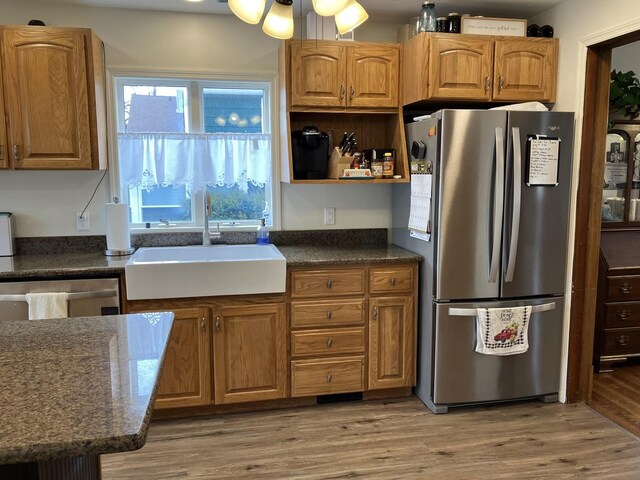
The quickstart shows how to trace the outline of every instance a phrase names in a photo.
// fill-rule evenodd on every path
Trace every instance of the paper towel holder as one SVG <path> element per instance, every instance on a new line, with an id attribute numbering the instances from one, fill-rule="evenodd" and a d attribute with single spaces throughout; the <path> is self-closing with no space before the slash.
<path id="1" fill-rule="evenodd" d="M 135 252 L 135 248 L 133 247 L 129 247 L 131 248 L 123 249 L 106 249 L 104 255 L 107 256 L 126 256 L 131 255 Z M 119 203 L 119 198 L 117 197 L 113 197 L 113 203 Z"/>

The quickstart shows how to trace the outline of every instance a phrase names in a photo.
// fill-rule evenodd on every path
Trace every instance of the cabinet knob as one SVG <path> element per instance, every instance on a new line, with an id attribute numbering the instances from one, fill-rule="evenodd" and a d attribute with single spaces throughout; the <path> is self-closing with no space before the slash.
<path id="1" fill-rule="evenodd" d="M 502 76 L 500 76 L 499 79 L 499 87 L 498 85 L 499 91 L 502 91 L 504 86 L 504 80 Z"/>
<path id="2" fill-rule="evenodd" d="M 630 293 L 632 289 L 632 285 L 630 283 L 626 282 L 623 282 L 618 288 L 621 294 L 628 294 Z"/>
<path id="3" fill-rule="evenodd" d="M 350 89 L 350 100 L 353 100 L 355 92 L 355 90 L 353 86 L 351 86 Z"/>
<path id="4" fill-rule="evenodd" d="M 326 284 L 328 289 L 331 289 L 332 287 L 332 281 L 330 278 L 327 282 L 327 284 Z"/>
<path id="5" fill-rule="evenodd" d="M 206 330 L 206 322 L 205 317 L 202 317 L 200 327 L 201 325 L 201 331 L 204 333 Z"/>
<path id="6" fill-rule="evenodd" d="M 390 280 L 390 284 L 393 286 L 397 285 L 396 284 L 396 278 L 394 277 L 393 276 Z"/>
<path id="7" fill-rule="evenodd" d="M 329 310 L 327 312 L 327 319 L 331 319 L 332 317 L 332 312 L 333 311 Z"/>
<path id="8" fill-rule="evenodd" d="M 327 376 L 327 382 L 330 383 L 332 382 L 332 374 L 330 371 Z"/>
<path id="9" fill-rule="evenodd" d="M 13 148 L 13 153 L 14 161 L 17 162 L 20 160 L 20 146 L 18 145 L 14 145 Z"/>
<path id="10" fill-rule="evenodd" d="M 342 100 L 344 99 L 345 95 L 345 89 L 344 85 L 341 85 L 340 88 L 340 95 L 339 99 Z"/>
<path id="11" fill-rule="evenodd" d="M 333 343 L 332 338 L 329 338 L 327 342 L 327 347 L 330 348 L 332 347 Z"/>
<path id="12" fill-rule="evenodd" d="M 217 315 L 215 324 L 216 330 L 218 330 L 219 331 L 221 327 L 220 317 L 218 316 Z"/>
<path id="13" fill-rule="evenodd" d="M 374 307 L 373 312 L 373 319 L 376 320 L 377 320 L 378 316 L 378 307 Z"/>
<path id="14" fill-rule="evenodd" d="M 485 79 L 485 90 L 487 93 L 490 89 L 491 85 L 491 81 L 489 76 L 486 76 Z"/>
<path id="15" fill-rule="evenodd" d="M 630 316 L 631 312 L 629 310 L 625 309 L 621 309 L 616 311 L 616 318 L 621 321 L 625 321 L 630 318 Z"/>
<path id="16" fill-rule="evenodd" d="M 616 343 L 621 346 L 625 346 L 629 344 L 630 339 L 628 335 L 619 335 L 615 337 Z"/>

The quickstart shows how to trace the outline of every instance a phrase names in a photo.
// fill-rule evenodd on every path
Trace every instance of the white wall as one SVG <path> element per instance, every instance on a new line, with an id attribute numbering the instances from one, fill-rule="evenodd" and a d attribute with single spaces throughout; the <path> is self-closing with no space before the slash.
<path id="1" fill-rule="evenodd" d="M 280 42 L 265 35 L 258 26 L 250 26 L 230 15 L 190 14 L 62 5 L 37 4 L 14 1 L 0 5 L 0 16 L 2 24 L 25 24 L 31 19 L 42 19 L 48 26 L 91 27 L 105 43 L 107 69 L 139 69 L 172 72 L 257 74 L 277 75 L 277 50 Z M 103 172 L 12 172 L 0 171 L 0 211 L 12 211 L 17 217 L 17 237 L 93 234 L 104 234 L 104 204 L 109 198 L 108 174 L 88 209 L 91 216 L 91 232 L 75 232 L 74 213 L 84 207 Z M 390 224 L 390 187 L 381 185 L 283 186 L 281 190 L 282 229 L 351 228 L 388 228 Z M 369 23 L 356 30 L 356 40 L 395 41 L 397 24 Z M 337 221 L 335 227 L 324 227 L 323 208 L 327 206 L 337 207 Z"/>
<path id="2" fill-rule="evenodd" d="M 574 164 L 572 206 L 570 220 L 569 256 L 567 276 L 566 295 L 564 343 L 562 379 L 566 379 L 566 364 L 568 356 L 569 316 L 573 253 L 573 244 L 575 236 L 575 214 L 580 154 L 586 59 L 587 46 L 640 29 L 640 2 L 636 0 L 610 0 L 606 2 L 599 0 L 564 0 L 561 4 L 530 20 L 530 23 L 549 24 L 554 27 L 555 34 L 560 40 L 557 102 L 554 110 L 576 112 L 576 136 L 574 144 Z M 566 399 L 565 384 L 562 384 L 560 393 L 561 401 Z"/>

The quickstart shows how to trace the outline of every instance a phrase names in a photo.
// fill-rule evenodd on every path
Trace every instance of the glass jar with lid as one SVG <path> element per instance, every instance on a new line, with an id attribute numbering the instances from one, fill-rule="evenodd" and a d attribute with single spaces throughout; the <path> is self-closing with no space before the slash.
<path id="1" fill-rule="evenodd" d="M 448 32 L 451 33 L 460 33 L 461 31 L 461 15 L 458 13 L 449 13 L 447 17 L 448 21 Z"/>
<path id="2" fill-rule="evenodd" d="M 422 3 L 422 8 L 420 13 L 419 28 L 419 32 L 436 32 L 436 21 L 437 17 L 435 5 L 434 1 L 426 1 Z"/>
<path id="3" fill-rule="evenodd" d="M 392 152 L 385 152 L 383 156 L 383 178 L 393 178 L 394 174 L 394 157 Z"/>

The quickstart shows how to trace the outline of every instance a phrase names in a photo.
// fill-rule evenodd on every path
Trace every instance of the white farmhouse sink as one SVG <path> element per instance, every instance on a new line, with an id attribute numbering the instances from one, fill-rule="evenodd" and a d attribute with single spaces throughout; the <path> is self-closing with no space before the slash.
<path id="1" fill-rule="evenodd" d="M 125 265 L 126 287 L 129 300 L 251 294 L 285 292 L 286 283 L 286 260 L 274 245 L 220 245 L 211 247 L 201 246 L 140 248 Z"/>

